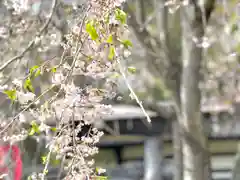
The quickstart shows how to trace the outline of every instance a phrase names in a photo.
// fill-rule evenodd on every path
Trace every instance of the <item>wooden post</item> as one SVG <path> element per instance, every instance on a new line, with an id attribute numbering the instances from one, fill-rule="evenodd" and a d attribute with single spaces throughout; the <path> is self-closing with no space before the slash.
<path id="1" fill-rule="evenodd" d="M 144 180 L 162 180 L 162 159 L 162 151 L 163 147 L 162 138 L 158 137 L 153 137 L 149 136 L 145 141 L 144 148 L 144 172 L 145 170 L 144 176 Z"/>

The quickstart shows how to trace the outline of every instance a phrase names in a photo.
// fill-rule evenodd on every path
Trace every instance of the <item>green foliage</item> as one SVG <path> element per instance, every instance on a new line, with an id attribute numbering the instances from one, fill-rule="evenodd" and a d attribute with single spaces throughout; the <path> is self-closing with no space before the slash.
<path id="1" fill-rule="evenodd" d="M 56 67 L 53 67 L 51 70 L 52 73 L 55 73 L 57 69 Z"/>
<path id="2" fill-rule="evenodd" d="M 50 160 L 50 164 L 54 166 L 56 166 L 60 164 L 61 163 L 59 159 L 56 159 L 56 156 L 51 155 Z M 47 162 L 47 155 L 44 155 L 41 157 L 42 163 L 44 166 Z"/>
<path id="3" fill-rule="evenodd" d="M 132 74 L 136 73 L 136 68 L 131 66 L 127 68 L 128 72 Z"/>
<path id="4" fill-rule="evenodd" d="M 38 124 L 34 121 L 32 121 L 31 124 L 31 128 L 28 134 L 30 136 L 32 136 L 36 134 L 40 134 L 40 132 Z"/>
<path id="5" fill-rule="evenodd" d="M 31 75 L 35 70 L 39 68 L 40 67 L 36 65 L 32 67 L 31 66 L 30 73 Z"/>
<path id="6" fill-rule="evenodd" d="M 49 174 L 48 173 L 48 170 L 44 170 L 43 173 L 45 175 Z"/>
<path id="7" fill-rule="evenodd" d="M 94 26 L 93 21 L 92 21 L 86 24 L 86 30 L 89 35 L 90 36 L 93 41 L 94 39 L 94 41 L 98 39 L 98 37 L 99 37 L 95 27 Z"/>
<path id="8" fill-rule="evenodd" d="M 47 156 L 45 155 L 41 157 L 42 163 L 43 164 L 45 165 L 47 161 Z"/>
<path id="9" fill-rule="evenodd" d="M 93 40 L 87 44 L 93 42 L 93 45 L 97 44 L 105 43 L 109 48 L 107 53 L 104 48 L 99 49 L 105 53 L 109 60 L 114 60 L 116 57 L 116 50 L 118 45 L 123 44 L 125 48 L 131 47 L 132 43 L 128 40 L 121 41 L 121 44 L 117 40 L 118 32 L 117 27 L 112 28 L 113 30 L 106 24 L 102 25 L 102 20 L 100 23 L 97 18 L 96 21 L 85 21 L 84 17 L 83 22 L 85 28 L 85 32 L 79 34 L 84 35 L 79 38 L 81 39 L 85 38 L 84 36 L 86 35 Z M 44 80 L 49 77 L 52 73 L 56 73 L 58 69 L 63 64 L 59 64 L 59 66 L 53 67 L 51 65 L 50 59 L 46 61 L 46 59 L 41 61 L 40 57 L 44 57 L 48 58 L 49 55 L 44 52 L 37 52 L 39 53 L 37 65 L 35 65 L 29 69 L 29 74 L 23 79 L 23 83 L 22 87 L 18 89 L 3 91 L 13 102 L 17 97 L 17 90 L 24 91 L 23 94 L 27 91 L 34 93 L 35 80 L 41 78 L 35 78 L 42 74 L 42 73 L 46 72 L 41 79 Z M 36 100 L 42 98 L 45 94 L 49 92 L 50 97 L 46 101 L 43 106 L 36 106 L 36 112 L 44 113 L 48 111 L 54 110 L 52 104 L 59 97 L 57 93 L 56 99 L 54 95 L 51 91 L 55 85 L 53 85 L 49 82 L 44 81 L 44 90 L 46 86 L 52 86 L 41 93 Z M 42 131 L 42 126 L 40 126 L 38 121 L 36 119 L 30 123 L 30 128 L 28 128 L 28 135 L 31 136 L 39 135 Z M 117 8 L 115 12 L 115 18 L 122 24 L 126 24 L 127 18 L 127 14 L 123 11 Z M 92 55 L 91 57 L 91 49 L 86 52 L 81 52 L 82 54 L 87 56 L 90 62 L 93 59 L 105 57 L 106 56 L 101 56 L 101 57 L 96 54 L 95 48 L 93 48 Z M 50 163 L 57 165 L 61 161 L 51 155 L 50 158 Z M 49 157 L 48 155 L 45 155 L 40 158 L 38 157 L 42 162 L 44 164 L 48 163 Z M 70 14 L 71 14 L 72 10 L 71 6 L 63 6 L 64 10 Z M 100 89 L 95 93 L 99 96 L 104 96 L 106 91 Z M 100 176 L 95 176 L 97 180 L 107 180 L 108 177 L 98 175 Z M 41 36 L 43 31 L 44 33 L 48 27 L 44 25 L 42 30 L 42 27 L 40 31 L 37 35 Z M 65 127 L 53 127 L 49 129 L 53 132 L 57 132 L 61 128 Z M 39 9 L 39 3 L 33 5 L 33 9 L 36 13 Z M 132 73 L 136 72 L 136 68 L 130 67 L 127 69 Z M 31 46 L 31 48 L 26 49 L 21 57 L 25 55 L 29 49 L 36 48 Z M 23 111 L 27 111 L 30 109 L 23 106 Z M 43 173 L 44 175 L 48 173 L 48 171 L 44 169 Z M 58 151 L 62 147 L 60 143 L 58 146 Z M 109 22 L 109 16 L 107 16 L 105 20 Z M 85 51 L 85 45 L 80 50 Z M 74 44 L 75 46 L 75 36 L 73 36 Z M 27 92 L 26 96 L 30 94 L 30 97 L 32 94 Z M 47 20 L 51 21 L 51 16 Z M 58 91 L 62 93 L 62 88 Z M 52 12 L 57 9 L 54 7 Z M 63 91 L 67 93 L 68 93 L 68 90 Z M 35 46 L 34 39 L 33 38 L 33 43 Z M 37 60 L 34 57 L 33 61 Z M 75 69 L 74 66 L 71 70 Z M 85 111 L 88 111 L 87 107 Z M 68 34 L 72 35 L 71 32 Z M 76 42 L 79 43 L 84 43 L 82 42 Z M 80 60 L 85 60 L 84 58 Z M 103 71 L 106 69 L 104 67 Z M 27 177 L 30 179 L 32 177 Z M 87 15 L 87 19 L 89 18 Z M 106 42 L 99 42 L 104 41 Z M 51 47 L 46 48 L 52 48 Z M 69 75 L 72 76 L 72 74 Z"/>
<path id="10" fill-rule="evenodd" d="M 99 176 L 94 176 L 94 179 L 99 180 L 108 180 L 108 178 L 109 177 L 105 176 L 97 175 Z M 101 174 L 100 170 L 101 168 L 96 167 L 95 170 L 97 174 Z"/>
<path id="11" fill-rule="evenodd" d="M 41 73 L 40 67 L 36 65 L 34 66 L 30 69 L 30 74 L 31 78 L 32 76 L 36 77 L 40 75 Z"/>
<path id="12" fill-rule="evenodd" d="M 30 92 L 34 92 L 34 90 L 30 77 L 29 77 L 25 80 L 24 85 L 24 89 L 30 91 Z"/>
<path id="13" fill-rule="evenodd" d="M 56 132 L 57 130 L 57 128 L 56 127 L 52 127 L 51 130 L 52 132 Z"/>
<path id="14" fill-rule="evenodd" d="M 115 11 L 115 16 L 116 20 L 120 21 L 122 24 L 126 24 L 127 16 L 127 14 L 123 11 L 121 9 L 117 8 Z"/>
<path id="15" fill-rule="evenodd" d="M 114 73 L 109 77 L 114 78 L 119 78 L 120 76 L 120 74 L 116 72 Z"/>
<path id="16" fill-rule="evenodd" d="M 95 179 L 98 180 L 108 180 L 108 177 L 106 176 L 95 176 Z"/>
<path id="17" fill-rule="evenodd" d="M 110 46 L 109 51 L 108 58 L 109 60 L 113 60 L 115 55 L 115 50 L 114 46 Z"/>
<path id="18" fill-rule="evenodd" d="M 112 44 L 113 44 L 113 37 L 114 36 L 110 35 L 107 40 L 107 43 Z"/>
<path id="19" fill-rule="evenodd" d="M 12 102 L 16 100 L 17 96 L 16 95 L 16 90 L 14 89 L 10 90 L 5 90 L 4 93 L 4 95 L 5 93 Z"/>
<path id="20" fill-rule="evenodd" d="M 37 69 L 35 73 L 34 77 L 39 77 L 37 76 L 41 75 L 41 70 L 39 69 Z"/>
<path id="21" fill-rule="evenodd" d="M 131 41 L 129 40 L 120 40 L 120 41 L 124 46 L 126 48 L 132 47 L 133 46 Z"/>

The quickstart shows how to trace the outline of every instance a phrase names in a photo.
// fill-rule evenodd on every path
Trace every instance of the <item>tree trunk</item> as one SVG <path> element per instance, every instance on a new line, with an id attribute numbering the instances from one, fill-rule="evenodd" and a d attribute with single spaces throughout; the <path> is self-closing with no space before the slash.
<path id="1" fill-rule="evenodd" d="M 201 93 L 199 88 L 200 74 L 201 63 L 203 58 L 202 53 L 202 47 L 198 46 L 193 40 L 193 38 L 198 39 L 200 42 L 204 34 L 204 29 L 202 21 L 202 17 L 201 8 L 198 6 L 196 0 L 195 3 L 190 4 L 181 8 L 181 14 L 182 38 L 182 57 L 183 67 L 181 83 L 181 117 L 179 121 L 180 126 L 181 126 L 183 154 L 183 162 L 184 166 L 183 173 L 184 180 L 206 180 L 211 179 L 210 174 L 209 161 L 207 149 L 207 140 L 204 133 L 203 128 L 200 107 Z"/>
<path id="2" fill-rule="evenodd" d="M 240 143 L 238 146 L 238 151 L 235 158 L 234 166 L 232 172 L 232 180 L 239 180 L 240 178 Z M 235 102 L 234 105 L 234 121 L 237 122 L 239 120 L 240 116 L 240 104 L 239 102 Z"/>
<path id="3" fill-rule="evenodd" d="M 141 44 L 147 51 L 147 66 L 156 77 L 162 78 L 166 86 L 172 93 L 174 98 L 180 97 L 180 85 L 181 87 L 181 98 L 178 98 L 179 112 L 177 117 L 178 123 L 173 130 L 175 135 L 174 141 L 175 147 L 174 156 L 175 154 L 177 170 L 175 172 L 175 180 L 181 180 L 182 176 L 181 167 L 183 163 L 179 161 L 184 161 L 184 168 L 183 172 L 184 180 L 203 180 L 210 179 L 209 162 L 206 138 L 203 131 L 200 109 L 200 91 L 198 87 L 200 78 L 199 72 L 202 59 L 202 48 L 197 46 L 193 41 L 193 39 L 201 40 L 204 34 L 203 21 L 207 23 L 215 4 L 215 0 L 192 0 L 188 2 L 192 5 L 184 5 L 181 9 L 181 20 L 175 22 L 181 22 L 182 40 L 182 49 L 175 45 L 181 41 L 172 42 L 169 27 L 167 15 L 166 11 L 167 7 L 162 5 L 168 1 L 162 0 L 152 0 L 156 14 L 156 24 L 159 34 L 154 38 L 148 30 L 140 25 L 136 20 L 135 14 L 131 9 L 129 5 L 125 7 L 130 16 L 128 23 L 132 27 L 137 38 Z M 181 158 L 181 151 L 179 151 L 182 142 L 183 154 L 184 158 Z M 200 7 L 200 4 L 205 7 L 205 8 Z M 139 10 L 144 10 L 144 8 L 139 8 Z M 151 40 L 155 40 L 153 44 Z M 181 51 L 181 55 L 177 54 Z M 201 19 L 203 15 L 205 18 Z"/>
<path id="4" fill-rule="evenodd" d="M 183 178 L 183 160 L 182 149 L 182 145 L 179 125 L 178 121 L 174 121 L 172 125 L 173 137 L 172 135 L 173 141 L 173 146 L 174 162 L 176 168 L 174 172 L 174 180 L 182 180 Z"/>

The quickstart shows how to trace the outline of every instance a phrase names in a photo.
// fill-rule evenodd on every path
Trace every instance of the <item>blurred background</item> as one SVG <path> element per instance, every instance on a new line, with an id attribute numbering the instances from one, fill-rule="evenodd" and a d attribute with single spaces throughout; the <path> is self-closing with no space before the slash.
<path id="1" fill-rule="evenodd" d="M 94 157 L 97 167 L 106 168 L 106 175 L 112 180 L 169 180 L 173 179 L 178 180 L 175 176 L 181 165 L 176 157 L 179 138 L 176 133 L 178 126 L 174 125 L 177 119 L 175 97 L 179 97 L 182 73 L 182 51 L 189 48 L 184 47 L 183 38 L 183 23 L 188 20 L 182 18 L 181 9 L 187 6 L 187 15 L 191 17 L 192 9 L 186 5 L 189 1 L 173 0 L 126 0 L 122 7 L 128 16 L 127 22 L 129 31 L 123 34 L 125 38 L 129 39 L 133 45 L 126 54 L 123 64 L 128 69 L 127 80 L 142 103 L 152 121 L 152 127 L 145 125 L 146 119 L 145 115 L 132 96 L 123 77 L 119 76 L 110 78 L 112 85 L 112 97 L 104 101 L 105 104 L 111 104 L 114 112 L 97 123 L 97 127 L 106 133 L 97 145 L 100 152 Z M 213 180 L 221 180 L 240 179 L 240 153 L 239 149 L 240 137 L 240 41 L 239 31 L 240 5 L 237 0 L 216 0 L 210 17 L 205 17 L 207 21 L 203 25 L 205 34 L 201 41 L 192 36 L 192 41 L 202 47 L 203 51 L 200 73 L 199 85 L 201 96 L 200 110 L 203 123 L 204 133 L 207 137 L 211 164 L 211 175 Z M 51 8 L 52 0 L 26 0 L 18 4 L 14 1 L 0 0 L 0 65 L 4 65 L 8 60 L 22 52 L 28 45 L 35 33 L 44 23 Z M 59 0 L 56 10 L 40 44 L 31 48 L 22 59 L 15 62 L 0 71 L 0 81 L 2 86 L 7 84 L 22 74 L 26 74 L 28 69 L 39 62 L 51 59 L 52 66 L 58 61 L 54 57 L 60 57 L 63 51 L 60 43 L 66 41 L 64 35 L 68 33 L 75 23 L 76 18 L 86 9 L 86 1 L 80 0 Z M 42 158 L 47 152 L 45 146 L 49 140 L 43 136 L 31 136 L 19 144 L 23 153 L 24 171 L 24 180 L 33 170 L 42 171 Z M 10 117 L 15 113 L 5 95 L 0 93 L 1 119 Z M 32 83 L 38 96 L 52 83 L 46 74 Z M 56 179 L 61 163 L 54 159 L 48 174 L 48 179 Z M 95 81 L 90 78 L 76 75 L 75 82 L 79 85 L 89 82 L 93 82 L 100 86 L 104 80 Z M 21 6 L 26 12 L 14 15 L 8 3 Z"/>

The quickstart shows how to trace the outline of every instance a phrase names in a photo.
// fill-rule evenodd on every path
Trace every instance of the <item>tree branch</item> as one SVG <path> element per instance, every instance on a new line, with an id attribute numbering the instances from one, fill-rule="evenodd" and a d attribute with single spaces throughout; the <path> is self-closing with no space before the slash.
<path id="1" fill-rule="evenodd" d="M 160 45 L 160 43 L 157 38 L 153 38 L 150 34 L 145 27 L 143 27 L 138 23 L 135 15 L 127 3 L 126 3 L 124 7 L 125 11 L 130 15 L 128 23 L 132 28 L 133 26 L 133 30 L 138 40 L 142 45 L 142 46 L 148 50 L 148 54 L 149 53 L 153 56 L 158 57 L 156 53 L 154 52 L 154 48 L 150 40 L 150 37 L 155 40 L 157 46 L 159 47 Z"/>
<path id="2" fill-rule="evenodd" d="M 204 7 L 205 9 L 205 15 L 207 22 L 208 22 L 212 13 L 215 8 L 215 4 L 216 0 L 207 0 Z"/>
<path id="3" fill-rule="evenodd" d="M 196 9 L 200 10 L 199 13 L 200 11 L 201 13 L 201 17 L 199 14 L 199 18 L 200 16 L 202 20 L 202 17 L 204 17 L 206 21 L 207 22 L 208 22 L 213 11 L 215 7 L 215 4 L 216 0 L 205 0 L 204 7 L 203 6 L 204 12 L 202 12 L 201 11 L 201 6 L 200 8 L 197 2 L 197 0 L 191 0 L 191 1 Z"/>
<path id="4" fill-rule="evenodd" d="M 40 30 L 36 35 L 37 36 L 33 38 L 32 41 L 30 41 L 29 45 L 18 55 L 12 58 L 5 63 L 0 67 L 0 71 L 2 71 L 9 65 L 15 61 L 23 57 L 35 44 L 36 38 L 41 36 L 47 28 L 49 25 L 53 16 L 54 12 L 56 8 L 57 2 L 57 0 L 53 0 L 53 1 L 50 14 L 47 20 L 43 26 L 42 26 Z"/>

